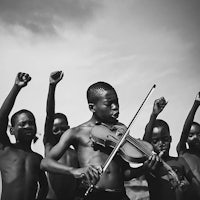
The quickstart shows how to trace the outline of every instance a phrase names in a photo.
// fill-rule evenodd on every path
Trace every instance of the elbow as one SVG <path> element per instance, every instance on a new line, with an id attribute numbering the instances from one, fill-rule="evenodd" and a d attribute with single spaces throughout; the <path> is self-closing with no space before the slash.
<path id="1" fill-rule="evenodd" d="M 176 149 L 178 156 L 180 153 L 180 143 L 178 143 L 177 147 L 176 145 Z"/>
<path id="2" fill-rule="evenodd" d="M 43 158 L 41 161 L 40 165 L 40 169 L 44 171 L 48 171 L 48 162 L 47 158 Z"/>

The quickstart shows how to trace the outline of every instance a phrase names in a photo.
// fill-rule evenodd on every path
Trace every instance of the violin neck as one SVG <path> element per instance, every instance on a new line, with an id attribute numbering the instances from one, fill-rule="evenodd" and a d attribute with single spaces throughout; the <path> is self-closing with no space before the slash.
<path id="1" fill-rule="evenodd" d="M 127 135 L 126 140 L 127 141 L 129 142 L 134 146 L 142 153 L 148 158 L 149 157 L 154 154 L 153 153 L 153 152 L 148 149 L 147 150 L 147 146 L 146 148 L 141 142 L 140 143 L 138 139 L 136 139 L 133 137 L 129 135 Z"/>

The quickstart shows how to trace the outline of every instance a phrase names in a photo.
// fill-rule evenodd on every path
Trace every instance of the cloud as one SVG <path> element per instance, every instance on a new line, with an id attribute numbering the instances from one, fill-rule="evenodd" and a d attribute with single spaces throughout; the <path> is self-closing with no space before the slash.
<path id="1" fill-rule="evenodd" d="M 17 26 L 22 27 L 34 33 L 56 33 L 58 29 L 64 26 L 76 27 L 81 28 L 93 19 L 96 11 L 99 7 L 99 3 L 97 1 L 87 0 L 82 1 L 80 0 L 23 0 L 0 0 L 0 20 L 1 24 L 5 27 L 13 27 Z"/>
<path id="2" fill-rule="evenodd" d="M 200 0 L 170 0 L 166 1 L 158 0 L 153 0 L 151 1 L 141 1 L 143 2 L 138 1 L 130 7 L 134 19 L 136 18 L 140 23 L 141 26 L 145 24 L 145 25 L 155 29 L 162 26 L 163 30 L 167 31 L 170 30 L 177 30 L 180 38 L 181 36 L 184 40 L 187 39 L 199 38 L 200 30 L 200 13 L 199 15 L 200 7 Z"/>

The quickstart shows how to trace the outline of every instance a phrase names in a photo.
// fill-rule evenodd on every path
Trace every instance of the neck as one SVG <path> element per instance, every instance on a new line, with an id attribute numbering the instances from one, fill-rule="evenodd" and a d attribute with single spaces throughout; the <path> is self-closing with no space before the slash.
<path id="1" fill-rule="evenodd" d="M 106 122 L 102 120 L 99 119 L 93 115 L 91 119 L 89 120 L 95 124 L 101 124 L 101 123 L 111 127 L 117 124 L 118 121 L 117 120 L 114 122 L 115 121 L 111 122 Z"/>
<path id="2" fill-rule="evenodd" d="M 15 145 L 17 148 L 22 149 L 27 151 L 31 151 L 31 144 L 26 144 L 28 143 L 25 144 L 21 142 L 17 141 Z"/>

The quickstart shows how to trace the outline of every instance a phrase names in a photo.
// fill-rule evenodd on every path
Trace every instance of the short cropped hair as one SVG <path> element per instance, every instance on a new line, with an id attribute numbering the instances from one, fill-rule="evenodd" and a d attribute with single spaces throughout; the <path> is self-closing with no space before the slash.
<path id="1" fill-rule="evenodd" d="M 98 82 L 97 82 L 93 84 L 88 88 L 87 93 L 87 99 L 88 103 L 96 103 L 98 101 L 99 97 L 102 93 L 102 92 L 112 90 L 116 93 L 115 89 L 109 84 L 105 82 L 100 81 Z"/>
<path id="2" fill-rule="evenodd" d="M 61 113 L 55 113 L 54 116 L 54 120 L 58 118 L 61 119 L 65 120 L 65 121 L 68 125 L 68 120 L 65 114 Z"/>
<path id="3" fill-rule="evenodd" d="M 192 125 L 199 126 L 200 128 L 200 124 L 196 122 L 194 122 L 193 120 Z"/>
<path id="4" fill-rule="evenodd" d="M 18 111 L 12 115 L 11 120 L 11 126 L 14 126 L 15 125 L 15 121 L 18 115 L 22 114 L 23 113 L 27 113 L 28 115 L 32 115 L 31 116 L 34 120 L 35 122 L 35 118 L 32 112 L 28 110 L 24 109 L 22 109 Z"/>
<path id="5" fill-rule="evenodd" d="M 154 126 L 155 127 L 162 127 L 166 128 L 169 133 L 170 133 L 169 125 L 168 125 L 166 121 L 165 123 L 165 121 L 160 119 L 156 119 Z"/>

